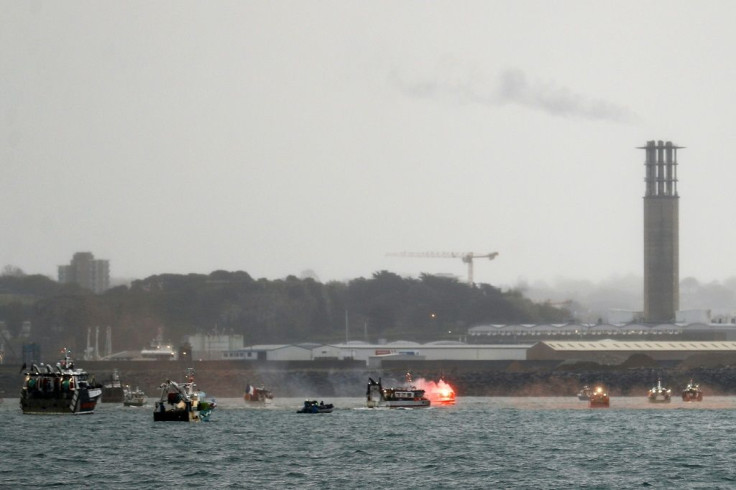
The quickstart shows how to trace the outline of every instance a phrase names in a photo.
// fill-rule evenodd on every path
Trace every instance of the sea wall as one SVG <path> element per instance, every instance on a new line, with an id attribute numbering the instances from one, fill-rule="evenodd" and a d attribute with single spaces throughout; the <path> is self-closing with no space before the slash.
<path id="1" fill-rule="evenodd" d="M 267 386 L 278 397 L 360 397 L 364 395 L 368 378 L 383 379 L 384 385 L 403 384 L 406 372 L 410 371 L 415 379 L 438 380 L 442 377 L 455 388 L 459 396 L 574 396 L 583 384 L 603 383 L 613 396 L 645 396 L 647 390 L 661 378 L 663 383 L 676 391 L 684 387 L 691 378 L 701 384 L 706 395 L 736 395 L 736 366 L 682 366 L 609 367 L 592 365 L 566 365 L 522 362 L 435 362 L 423 361 L 384 363 L 383 369 L 369 369 L 361 362 L 329 361 L 282 362 L 204 361 L 189 363 L 175 361 L 147 362 L 84 362 L 84 367 L 99 384 L 109 379 L 114 368 L 118 370 L 122 383 L 143 389 L 149 396 L 157 395 L 159 385 L 167 379 L 183 382 L 187 367 L 194 367 L 197 385 L 211 397 L 241 397 L 247 384 Z M 0 365 L 0 388 L 5 398 L 17 398 L 22 382 L 20 366 Z"/>

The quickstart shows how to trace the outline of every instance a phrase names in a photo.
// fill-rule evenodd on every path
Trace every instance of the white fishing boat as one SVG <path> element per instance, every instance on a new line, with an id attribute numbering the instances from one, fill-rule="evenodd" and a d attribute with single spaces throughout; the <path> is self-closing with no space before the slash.
<path id="1" fill-rule="evenodd" d="M 590 395 L 594 392 L 593 391 L 588 385 L 586 385 L 578 392 L 577 396 L 580 401 L 587 401 L 590 399 Z"/>
<path id="2" fill-rule="evenodd" d="M 381 379 L 377 382 L 370 378 L 367 386 L 366 399 L 367 408 L 428 408 L 431 404 L 430 400 L 425 397 L 425 390 L 417 388 L 411 384 L 411 374 L 407 373 L 406 377 L 407 381 L 407 386 L 403 387 L 383 387 Z"/>
<path id="3" fill-rule="evenodd" d="M 123 406 L 134 406 L 139 407 L 145 405 L 147 397 L 145 393 L 137 387 L 135 390 L 131 390 L 130 386 L 126 385 L 124 388 Z"/>
<path id="4" fill-rule="evenodd" d="M 653 403 L 669 403 L 671 400 L 671 391 L 669 388 L 663 387 L 661 383 L 661 379 L 657 379 L 657 385 L 651 388 L 648 393 L 648 400 Z"/>

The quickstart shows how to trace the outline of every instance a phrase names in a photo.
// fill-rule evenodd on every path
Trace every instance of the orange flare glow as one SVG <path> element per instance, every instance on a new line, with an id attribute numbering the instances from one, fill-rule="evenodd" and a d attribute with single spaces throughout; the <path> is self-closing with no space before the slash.
<path id="1" fill-rule="evenodd" d="M 433 405 L 454 405 L 456 400 L 455 390 L 445 381 L 441 379 L 437 382 L 424 380 L 422 377 L 414 381 L 417 388 L 425 390 L 425 396 L 430 400 Z"/>

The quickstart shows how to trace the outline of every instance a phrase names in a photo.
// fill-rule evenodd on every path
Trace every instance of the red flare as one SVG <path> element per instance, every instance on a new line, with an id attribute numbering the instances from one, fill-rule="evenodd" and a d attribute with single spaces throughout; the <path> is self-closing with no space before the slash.
<path id="1" fill-rule="evenodd" d="M 417 387 L 417 388 L 425 390 L 425 396 L 431 401 L 432 405 L 454 405 L 456 401 L 456 397 L 454 389 L 445 381 L 441 379 L 437 382 L 424 380 L 422 377 L 414 381 Z"/>

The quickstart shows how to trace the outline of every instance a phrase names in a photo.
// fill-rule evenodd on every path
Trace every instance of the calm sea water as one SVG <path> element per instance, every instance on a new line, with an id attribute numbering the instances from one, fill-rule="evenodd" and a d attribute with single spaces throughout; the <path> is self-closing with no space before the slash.
<path id="1" fill-rule="evenodd" d="M 736 488 L 736 397 L 709 397 L 704 402 L 687 404 L 677 400 L 667 405 L 652 405 L 642 398 L 613 398 L 610 409 L 591 409 L 574 398 L 459 398 L 456 406 L 411 410 L 364 410 L 362 398 L 325 399 L 338 407 L 332 414 L 296 414 L 300 399 L 278 399 L 267 409 L 247 409 L 241 399 L 222 399 L 210 422 L 197 424 L 152 422 L 152 406 L 138 408 L 102 403 L 95 414 L 86 416 L 22 416 L 16 399 L 6 399 L 0 406 L 0 484 L 1 488 L 82 487 L 109 489 L 192 487 L 197 488 L 480 488 L 693 488 Z"/>

